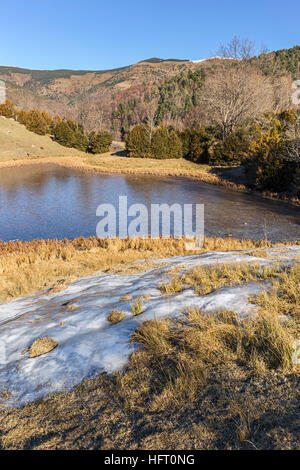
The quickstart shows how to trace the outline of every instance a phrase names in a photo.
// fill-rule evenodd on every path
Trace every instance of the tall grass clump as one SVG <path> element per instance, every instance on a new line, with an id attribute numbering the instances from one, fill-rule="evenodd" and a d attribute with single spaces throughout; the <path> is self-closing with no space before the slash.
<path id="1" fill-rule="evenodd" d="M 171 351 L 171 341 L 170 343 L 171 335 L 170 322 L 166 321 L 149 320 L 140 325 L 136 332 L 134 332 L 131 338 L 132 342 L 137 342 L 143 345 L 146 349 L 154 354 L 166 354 Z"/>
<path id="2" fill-rule="evenodd" d="M 131 304 L 132 314 L 133 316 L 137 316 L 143 313 L 143 297 L 137 297 L 139 298 L 135 302 Z"/>
<path id="3" fill-rule="evenodd" d="M 274 284 L 271 292 L 262 292 L 254 301 L 265 311 L 272 311 L 275 315 L 290 317 L 299 323 L 300 319 L 300 264 L 296 264 L 288 270 L 283 271 L 278 277 L 278 279 Z"/>
<path id="4" fill-rule="evenodd" d="M 233 363 L 247 374 L 261 376 L 277 370 L 282 374 L 291 373 L 297 366 L 292 362 L 294 339 L 299 339 L 300 333 L 299 311 L 300 291 L 300 266 L 296 265 L 281 272 L 269 270 L 267 276 L 277 274 L 270 291 L 265 291 L 252 301 L 260 308 L 255 316 L 241 320 L 235 312 L 227 311 L 208 314 L 196 309 L 187 310 L 180 318 L 171 322 L 153 320 L 143 323 L 132 336 L 132 341 L 140 344 L 142 348 L 133 354 L 126 376 L 126 386 L 130 388 L 133 383 L 138 387 L 136 380 L 144 380 L 143 389 L 147 391 L 149 405 L 152 411 L 172 409 L 196 400 L 201 390 L 209 380 L 210 371 L 232 367 Z M 267 272 L 246 270 L 236 267 L 243 280 L 246 275 L 265 277 Z M 137 367 L 143 371 L 142 376 L 136 371 Z M 285 322 L 283 316 L 290 320 Z"/>
<path id="5" fill-rule="evenodd" d="M 166 294 L 174 293 L 178 293 L 182 291 L 182 284 L 181 279 L 178 278 L 178 276 L 174 276 L 172 280 L 171 280 L 169 284 L 160 284 L 158 287 L 161 293 Z"/>
<path id="6" fill-rule="evenodd" d="M 213 291 L 226 286 L 234 286 L 253 281 L 263 281 L 277 276 L 281 269 L 278 265 L 262 265 L 258 263 L 253 264 L 247 263 L 242 264 L 224 264 L 208 267 L 198 267 L 186 272 L 179 279 L 178 276 L 174 276 L 168 284 L 161 284 L 157 287 L 163 294 L 167 294 L 181 292 L 184 286 L 189 286 L 194 288 L 196 294 L 201 296 L 210 294 Z"/>
<path id="7" fill-rule="evenodd" d="M 201 296 L 209 294 L 215 290 L 219 289 L 226 286 L 235 286 L 254 281 L 264 281 L 277 275 L 279 271 L 279 267 L 275 265 L 273 266 L 261 266 L 261 264 L 256 263 L 254 264 L 246 263 L 244 264 L 223 264 L 219 266 L 214 266 L 207 268 L 198 268 L 194 269 L 183 276 L 182 281 L 186 284 L 193 286 L 196 294 Z"/>

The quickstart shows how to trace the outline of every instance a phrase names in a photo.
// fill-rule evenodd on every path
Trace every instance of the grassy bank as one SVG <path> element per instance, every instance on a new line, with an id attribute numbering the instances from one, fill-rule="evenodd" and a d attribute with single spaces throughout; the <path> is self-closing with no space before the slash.
<path id="1" fill-rule="evenodd" d="M 300 334 L 300 267 L 297 265 L 275 276 L 272 289 L 251 300 L 260 307 L 259 314 L 254 318 L 240 322 L 233 312 L 219 312 L 214 315 L 206 316 L 200 311 L 189 309 L 178 320 L 150 321 L 143 323 L 133 335 L 131 341 L 141 346 L 132 354 L 125 371 L 108 376 L 103 374 L 92 380 L 87 380 L 70 393 L 63 393 L 50 396 L 19 409 L 0 409 L 0 449 L 192 449 L 299 449 L 299 367 L 292 362 L 293 342 Z M 212 269 L 207 275 L 213 285 L 216 274 Z"/>
<path id="2" fill-rule="evenodd" d="M 121 239 L 105 240 L 92 237 L 88 238 L 79 238 L 72 241 L 44 240 L 37 240 L 30 242 L 0 242 L 0 302 L 8 301 L 14 298 L 29 294 L 40 289 L 51 289 L 55 291 L 65 288 L 66 284 L 76 279 L 93 273 L 99 270 L 112 271 L 119 273 L 128 272 L 149 268 L 149 264 L 149 260 L 174 256 L 192 254 L 192 251 L 186 251 L 184 239 Z M 239 240 L 231 238 L 224 239 L 220 238 L 206 238 L 202 252 L 209 251 L 223 251 L 243 249 L 255 249 L 273 245 L 265 241 Z M 136 266 L 134 262 L 139 259 L 146 259 L 148 263 Z M 296 241 L 288 244 L 296 244 L 300 243 Z"/>
<path id="3" fill-rule="evenodd" d="M 73 148 L 66 148 L 55 142 L 47 135 L 43 136 L 27 130 L 25 126 L 12 119 L 7 119 L 0 115 L 0 162 L 11 161 L 16 161 L 25 159 L 29 159 L 53 156 L 54 155 L 63 157 L 68 156 L 77 157 L 85 154 Z"/>

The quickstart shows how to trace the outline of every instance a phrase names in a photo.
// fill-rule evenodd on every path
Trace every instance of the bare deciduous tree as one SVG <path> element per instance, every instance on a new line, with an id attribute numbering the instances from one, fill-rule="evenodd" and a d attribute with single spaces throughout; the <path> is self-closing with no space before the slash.
<path id="1" fill-rule="evenodd" d="M 87 130 L 89 126 L 90 114 L 91 103 L 91 99 L 89 95 L 85 94 L 83 94 L 83 95 L 77 103 L 76 102 L 75 111 L 76 121 L 82 126 L 84 130 Z"/>
<path id="2" fill-rule="evenodd" d="M 147 106 L 146 113 L 146 119 L 149 137 L 150 143 L 152 139 L 153 130 L 155 127 L 155 121 L 157 105 L 157 101 L 154 101 Z"/>
<path id="3" fill-rule="evenodd" d="M 97 92 L 97 94 L 92 97 L 92 102 L 90 108 L 90 122 L 89 124 L 92 130 L 102 131 L 104 125 L 105 113 L 105 92 L 103 91 L 99 91 L 101 92 Z"/>
<path id="4" fill-rule="evenodd" d="M 273 102 L 272 89 L 267 79 L 261 75 L 249 65 L 245 63 L 226 63 L 216 69 L 207 79 L 205 85 L 202 103 L 211 119 L 222 127 L 223 140 L 238 126 L 242 124 L 244 120 L 255 117 L 259 114 L 272 109 Z"/>
<path id="5" fill-rule="evenodd" d="M 248 39 L 242 39 L 238 36 L 234 36 L 232 40 L 227 44 L 220 44 L 217 54 L 223 58 L 242 59 L 249 59 L 254 56 L 255 52 L 255 42 Z"/>
<path id="6" fill-rule="evenodd" d="M 278 77 L 274 78 L 272 75 L 270 78 L 272 85 L 273 94 L 274 98 L 274 107 L 273 109 L 276 114 L 282 111 L 290 108 L 291 104 L 291 87 L 292 81 L 291 77 L 287 76 Z"/>

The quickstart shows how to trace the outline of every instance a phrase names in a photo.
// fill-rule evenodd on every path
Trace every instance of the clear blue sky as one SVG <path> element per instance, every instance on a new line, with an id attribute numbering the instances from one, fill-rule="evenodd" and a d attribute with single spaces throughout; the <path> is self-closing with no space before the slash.
<path id="1" fill-rule="evenodd" d="M 258 47 L 263 44 L 271 50 L 290 47 L 300 43 L 300 0 L 250 0 L 246 2 L 234 0 L 150 0 L 11 0 L 1 3 L 0 50 L 0 64 L 39 69 L 69 68 L 78 69 L 106 69 L 131 64 L 148 57 L 199 59 L 214 55 L 220 43 L 228 42 L 234 35 L 255 40 Z"/>

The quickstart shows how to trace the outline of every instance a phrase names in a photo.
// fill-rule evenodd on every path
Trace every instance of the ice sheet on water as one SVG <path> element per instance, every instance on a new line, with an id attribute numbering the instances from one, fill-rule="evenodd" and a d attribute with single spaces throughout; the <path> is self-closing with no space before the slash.
<path id="1" fill-rule="evenodd" d="M 182 270 L 198 266 L 207 266 L 219 263 L 235 263 L 259 261 L 265 263 L 280 261 L 290 264 L 294 256 L 300 255 L 300 247 L 295 246 L 281 250 L 269 249 L 272 259 L 261 259 L 247 255 L 245 251 L 217 253 L 213 252 L 165 259 L 166 265 L 134 275 L 97 274 L 77 281 L 69 285 L 65 290 L 58 293 L 46 295 L 37 294 L 0 305 L 0 344 L 5 345 L 5 353 L 0 356 L 0 383 L 2 388 L 9 392 L 13 396 L 6 403 L 15 406 L 19 406 L 51 393 L 69 390 L 84 379 L 104 371 L 111 372 L 123 368 L 135 346 L 130 343 L 130 336 L 140 322 L 155 318 L 159 319 L 167 317 L 173 318 L 179 315 L 185 307 L 197 307 L 207 312 L 229 309 L 237 312 L 242 317 L 254 311 L 255 307 L 248 300 L 249 296 L 258 293 L 265 285 L 253 283 L 237 287 L 225 288 L 203 297 L 196 296 L 191 288 L 177 294 L 162 295 L 157 288 L 158 284 L 168 280 L 170 267 L 182 267 Z M 58 347 L 46 355 L 33 358 L 20 354 L 23 350 L 31 345 L 36 338 L 48 336 L 58 341 Z M 130 296 L 134 299 L 145 294 L 151 297 L 144 304 L 144 312 L 136 318 L 131 315 L 131 301 L 119 302 L 123 296 Z M 112 325 L 106 319 L 106 315 L 115 309 L 122 309 L 127 316 L 120 324 Z M 77 308 L 71 311 L 66 308 L 66 302 L 76 303 Z"/>

